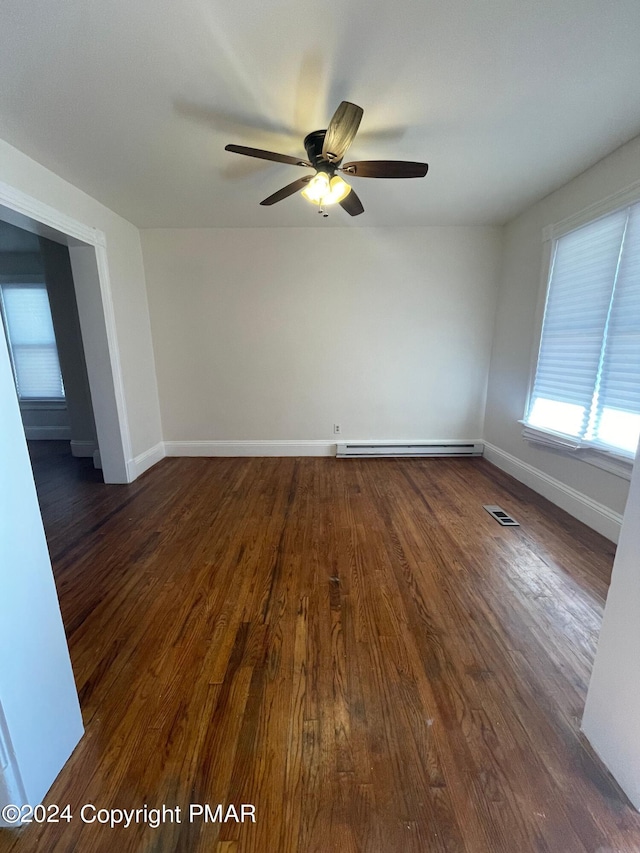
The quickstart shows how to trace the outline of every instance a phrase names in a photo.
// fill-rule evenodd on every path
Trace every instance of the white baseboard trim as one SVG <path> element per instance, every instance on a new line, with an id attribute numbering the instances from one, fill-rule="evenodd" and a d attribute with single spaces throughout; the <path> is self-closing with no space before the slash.
<path id="1" fill-rule="evenodd" d="M 132 482 L 143 473 L 166 456 L 164 442 L 159 442 L 155 445 L 127 462 L 128 482 Z"/>
<path id="2" fill-rule="evenodd" d="M 70 443 L 72 456 L 79 458 L 89 457 L 93 457 L 94 453 L 97 449 L 97 444 L 95 441 L 75 440 L 71 439 Z"/>
<path id="3" fill-rule="evenodd" d="M 320 440 L 281 440 L 229 441 L 164 441 L 165 455 L 172 457 L 251 457 L 274 456 L 278 457 L 293 456 L 335 456 L 336 450 L 335 442 Z"/>
<path id="4" fill-rule="evenodd" d="M 622 520 L 622 516 L 609 508 L 547 474 L 489 443 L 484 442 L 484 458 L 546 498 L 588 526 L 615 543 L 618 541 Z"/>
<path id="5" fill-rule="evenodd" d="M 27 440 L 70 440 L 70 428 L 66 426 L 29 426 L 24 428 L 24 432 Z"/>

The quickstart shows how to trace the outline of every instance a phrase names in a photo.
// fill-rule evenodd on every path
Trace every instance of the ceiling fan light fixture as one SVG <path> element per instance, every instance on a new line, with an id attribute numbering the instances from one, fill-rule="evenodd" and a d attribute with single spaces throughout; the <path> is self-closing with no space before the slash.
<path id="1" fill-rule="evenodd" d="M 315 204 L 324 206 L 337 203 L 343 200 L 351 191 L 351 187 L 339 176 L 334 176 L 331 180 L 326 172 L 317 172 L 316 174 L 302 191 L 302 195 L 309 201 Z"/>
<path id="2" fill-rule="evenodd" d="M 340 165 L 358 130 L 363 114 L 362 108 L 350 102 L 342 101 L 333 115 L 326 129 L 313 131 L 304 138 L 304 145 L 308 158 L 304 161 L 293 156 L 234 144 L 225 145 L 225 150 L 260 159 L 314 169 L 316 174 L 306 176 L 286 185 L 259 203 L 268 207 L 301 191 L 305 199 L 318 206 L 318 212 L 326 217 L 325 207 L 338 203 L 347 214 L 353 217 L 364 213 L 364 208 L 357 194 L 342 178 L 335 174 L 336 170 L 361 178 L 418 178 L 427 175 L 428 164 L 422 162 L 385 160 L 356 161 Z"/>

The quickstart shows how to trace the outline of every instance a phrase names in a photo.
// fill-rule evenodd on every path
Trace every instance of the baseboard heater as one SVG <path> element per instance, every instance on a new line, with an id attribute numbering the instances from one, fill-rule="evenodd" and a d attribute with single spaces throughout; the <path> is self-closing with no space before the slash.
<path id="1" fill-rule="evenodd" d="M 451 457 L 466 456 L 482 456 L 484 447 L 482 442 L 470 442 L 452 441 L 450 442 L 391 443 L 384 443 L 346 442 L 337 444 L 337 458 L 358 457 L 433 457 L 442 456 Z"/>

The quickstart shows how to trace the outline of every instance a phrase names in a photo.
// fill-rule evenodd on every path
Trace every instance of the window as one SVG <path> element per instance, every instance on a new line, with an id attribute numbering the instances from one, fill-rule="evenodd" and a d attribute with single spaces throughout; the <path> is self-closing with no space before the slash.
<path id="1" fill-rule="evenodd" d="M 553 434 L 557 434 L 558 444 L 575 448 L 590 447 L 630 458 L 634 456 L 640 432 L 640 203 L 635 203 L 559 237 L 553 247 L 550 277 L 536 372 L 525 425 L 551 434 L 550 443 L 554 442 Z"/>
<path id="2" fill-rule="evenodd" d="M 0 304 L 19 400 L 46 399 L 63 400 L 65 395 L 58 357 L 47 291 L 44 283 L 34 283 L 24 284 L 11 283 L 0 285 Z"/>

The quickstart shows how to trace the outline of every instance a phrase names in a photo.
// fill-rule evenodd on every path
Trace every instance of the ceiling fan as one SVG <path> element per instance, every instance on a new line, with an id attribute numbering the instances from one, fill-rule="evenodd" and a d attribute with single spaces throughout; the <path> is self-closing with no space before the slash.
<path id="1" fill-rule="evenodd" d="M 304 146 L 309 160 L 263 150 L 231 144 L 225 146 L 225 150 L 252 157 L 314 169 L 316 174 L 305 176 L 289 184 L 262 201 L 260 205 L 272 205 L 300 191 L 305 198 L 319 207 L 319 212 L 326 218 L 325 206 L 337 203 L 353 217 L 364 212 L 362 203 L 351 187 L 336 173 L 369 178 L 409 178 L 424 177 L 428 170 L 428 164 L 419 162 L 378 160 L 349 162 L 341 165 L 344 156 L 354 139 L 363 115 L 363 108 L 344 100 L 339 106 L 330 121 L 327 129 L 314 131 L 305 137 Z"/>

